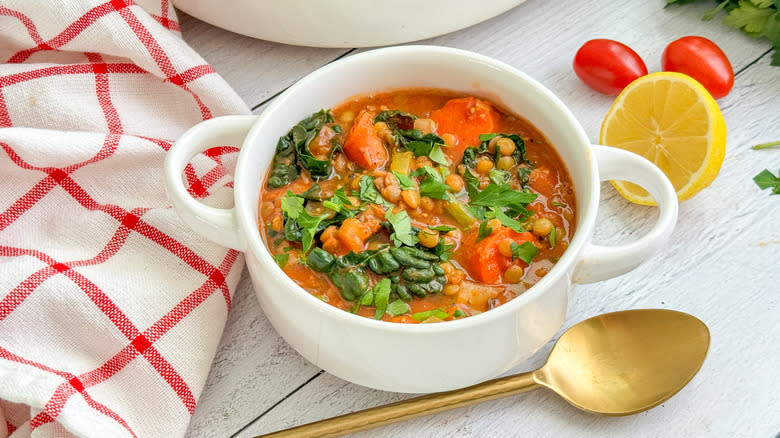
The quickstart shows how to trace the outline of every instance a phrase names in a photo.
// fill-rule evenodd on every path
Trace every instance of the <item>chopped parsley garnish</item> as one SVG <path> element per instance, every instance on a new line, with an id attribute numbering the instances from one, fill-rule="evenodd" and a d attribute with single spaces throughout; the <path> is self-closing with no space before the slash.
<path id="1" fill-rule="evenodd" d="M 314 237 L 318 230 L 318 227 L 325 218 L 325 216 L 313 216 L 306 211 L 303 206 L 304 199 L 290 191 L 281 198 L 281 209 L 286 216 L 285 225 L 285 239 L 293 241 L 302 241 L 303 249 L 304 254 L 308 252 L 312 246 Z"/>
<path id="2" fill-rule="evenodd" d="M 374 178 L 367 175 L 363 175 L 360 181 L 359 199 L 362 201 L 377 204 L 383 205 L 390 208 L 393 205 L 384 199 L 374 185 Z"/>
<path id="3" fill-rule="evenodd" d="M 391 207 L 386 211 L 385 218 L 390 224 L 393 230 L 393 232 L 390 237 L 395 246 L 399 247 L 403 244 L 410 246 L 414 246 L 418 241 L 416 234 L 412 229 L 411 225 L 411 221 L 406 211 L 401 211 L 393 215 Z"/>
<path id="4" fill-rule="evenodd" d="M 525 191 L 518 191 L 513 189 L 508 185 L 491 183 L 483 190 L 475 194 L 470 201 L 471 205 L 500 208 L 505 207 L 517 210 L 524 210 L 526 205 L 538 198 L 536 194 Z"/>
<path id="5" fill-rule="evenodd" d="M 399 129 L 394 131 L 393 138 L 397 146 L 408 149 L 416 156 L 427 156 L 433 161 L 446 166 L 450 164 L 443 152 L 441 148 L 445 143 L 441 137 L 431 133 L 425 134 L 421 131 L 416 129 Z"/>
<path id="6" fill-rule="evenodd" d="M 272 256 L 272 257 L 276 263 L 277 263 L 280 268 L 284 268 L 284 267 L 287 263 L 289 259 L 289 254 L 284 253 L 286 254 L 276 254 Z"/>
<path id="7" fill-rule="evenodd" d="M 417 189 L 411 177 L 407 175 L 393 171 L 394 175 L 399 182 L 401 190 L 412 190 Z"/>
<path id="8" fill-rule="evenodd" d="M 506 171 L 497 169 L 490 169 L 489 175 L 488 175 L 491 182 L 495 184 L 504 184 L 508 183 L 511 177 L 510 173 Z"/>
<path id="9" fill-rule="evenodd" d="M 771 172 L 767 169 L 765 169 L 753 178 L 754 181 L 761 190 L 772 189 L 772 194 L 780 194 L 780 171 L 777 177 Z"/>
<path id="10" fill-rule="evenodd" d="M 475 242 L 478 242 L 492 234 L 493 230 L 492 227 L 489 226 L 487 221 L 482 221 L 480 224 L 477 237 Z"/>
<path id="11" fill-rule="evenodd" d="M 386 312 L 392 316 L 397 316 L 410 312 L 410 306 L 402 300 L 398 299 L 388 304 Z"/>
<path id="12" fill-rule="evenodd" d="M 513 256 L 512 257 L 513 259 L 518 258 L 527 264 L 530 264 L 534 257 L 538 254 L 539 250 L 535 245 L 529 242 L 524 242 L 519 245 L 512 241 L 511 248 Z"/>
<path id="13" fill-rule="evenodd" d="M 452 316 L 456 318 L 464 317 L 468 315 L 462 310 L 461 309 L 457 309 L 453 314 Z"/>
<path id="14" fill-rule="evenodd" d="M 434 169 L 428 166 L 424 166 L 415 170 L 412 174 L 414 176 L 424 176 L 423 180 L 420 183 L 420 192 L 421 196 L 425 196 L 437 199 L 449 200 L 447 193 L 450 187 L 446 185 L 441 174 Z"/>
<path id="15" fill-rule="evenodd" d="M 519 233 L 526 231 L 526 229 L 522 226 L 521 222 L 508 216 L 504 211 L 499 208 L 491 207 L 489 211 L 485 215 L 487 219 L 491 219 L 495 218 L 499 220 L 502 225 L 506 226 Z"/>
<path id="16" fill-rule="evenodd" d="M 556 229 L 554 226 L 550 231 L 548 239 L 550 243 L 550 247 L 553 248 L 555 247 L 557 235 L 556 237 Z"/>

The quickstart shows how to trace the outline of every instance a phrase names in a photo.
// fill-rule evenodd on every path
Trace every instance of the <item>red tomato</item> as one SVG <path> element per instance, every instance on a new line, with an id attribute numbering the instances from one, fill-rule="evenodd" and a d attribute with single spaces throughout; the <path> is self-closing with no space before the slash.
<path id="1" fill-rule="evenodd" d="M 581 80 L 595 90 L 608 95 L 617 95 L 630 83 L 640 77 L 648 74 L 647 67 L 637 53 L 627 46 L 617 41 L 606 39 L 596 39 L 586 42 L 576 53 L 573 63 L 574 70 Z"/>
<path id="2" fill-rule="evenodd" d="M 734 75 L 732 67 L 724 52 L 714 43 L 708 39 L 696 36 L 686 36 L 670 43 L 663 52 L 662 59 L 662 67 L 664 71 L 670 71 L 682 73 L 692 77 L 702 84 L 715 99 L 726 96 L 732 88 L 734 81 Z"/>

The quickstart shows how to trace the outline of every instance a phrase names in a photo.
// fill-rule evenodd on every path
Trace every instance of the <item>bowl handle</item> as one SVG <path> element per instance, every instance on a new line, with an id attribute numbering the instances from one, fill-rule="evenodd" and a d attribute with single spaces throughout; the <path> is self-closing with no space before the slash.
<path id="1" fill-rule="evenodd" d="M 218 244 L 244 251 L 245 243 L 238 233 L 235 208 L 226 209 L 207 206 L 191 196 L 184 185 L 182 174 L 186 166 L 195 155 L 214 146 L 228 144 L 241 147 L 248 132 L 258 117 L 253 115 L 221 116 L 204 121 L 187 130 L 173 145 L 169 151 L 164 164 L 166 189 L 169 198 L 177 214 L 185 223 L 202 236 Z"/>
<path id="2" fill-rule="evenodd" d="M 597 162 L 601 181 L 608 180 L 625 180 L 639 185 L 648 191 L 655 199 L 660 209 L 658 220 L 648 234 L 631 243 L 618 246 L 602 246 L 591 243 L 584 249 L 583 256 L 574 273 L 573 281 L 580 284 L 596 282 L 623 274 L 635 268 L 660 249 L 669 239 L 677 219 L 678 209 L 678 200 L 673 186 L 664 173 L 652 163 L 639 155 L 616 148 L 597 145 L 593 145 L 592 149 Z"/>

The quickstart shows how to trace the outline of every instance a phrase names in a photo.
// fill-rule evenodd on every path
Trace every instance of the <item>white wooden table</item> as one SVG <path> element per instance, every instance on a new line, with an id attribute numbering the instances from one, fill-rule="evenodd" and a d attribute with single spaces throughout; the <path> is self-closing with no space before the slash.
<path id="1" fill-rule="evenodd" d="M 639 437 L 688 436 L 771 437 L 780 433 L 780 305 L 780 197 L 758 189 L 751 178 L 767 166 L 773 172 L 780 170 L 780 150 L 751 151 L 752 144 L 780 139 L 780 67 L 770 67 L 769 42 L 753 40 L 716 22 L 701 22 L 700 17 L 712 4 L 663 9 L 663 0 L 556 1 L 530 0 L 511 11 L 474 27 L 422 42 L 472 50 L 504 61 L 539 79 L 569 105 L 594 141 L 612 99 L 585 88 L 570 67 L 576 49 L 586 40 L 599 37 L 618 39 L 637 50 L 652 71 L 660 70 L 660 55 L 668 42 L 685 35 L 701 35 L 716 41 L 730 58 L 737 73 L 735 87 L 720 103 L 729 129 L 727 151 L 720 175 L 708 189 L 681 205 L 678 225 L 666 250 L 633 272 L 612 280 L 575 288 L 565 328 L 587 317 L 611 311 L 638 308 L 668 308 L 693 313 L 709 325 L 712 338 L 710 353 L 701 371 L 688 386 L 666 403 L 645 413 L 623 418 L 600 417 L 577 411 L 550 392 L 542 390 L 356 434 L 362 437 L 436 436 L 481 437 L 528 436 L 584 437 L 613 435 Z M 274 331 L 258 304 L 246 272 L 237 290 L 224 335 L 189 430 L 189 437 L 248 437 L 409 397 L 360 387 L 323 372 L 298 355 Z M 260 41 L 233 34 L 180 14 L 185 39 L 232 85 L 257 114 L 265 102 L 311 71 L 356 50 L 301 48 Z M 629 240 L 649 229 L 657 214 L 653 208 L 629 205 L 605 182 L 596 240 L 608 244 Z M 515 370 L 528 370 L 541 365 L 553 342 Z"/>

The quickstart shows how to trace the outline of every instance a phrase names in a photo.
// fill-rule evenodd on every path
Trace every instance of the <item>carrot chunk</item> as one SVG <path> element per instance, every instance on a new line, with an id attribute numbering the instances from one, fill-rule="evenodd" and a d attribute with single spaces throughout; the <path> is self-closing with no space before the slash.
<path id="1" fill-rule="evenodd" d="M 503 274 L 509 266 L 517 264 L 527 266 L 524 262 L 518 259 L 513 260 L 499 252 L 498 242 L 509 238 L 519 245 L 526 241 L 537 245 L 535 236 L 529 232 L 519 233 L 507 227 L 502 227 L 497 230 L 493 230 L 492 234 L 476 243 L 477 232 L 474 232 L 464 240 L 464 253 L 468 255 L 465 266 L 473 278 L 484 283 L 493 284 L 501 282 Z"/>
<path id="2" fill-rule="evenodd" d="M 451 99 L 441 108 L 432 113 L 431 118 L 437 123 L 437 131 L 438 135 L 449 134 L 455 135 L 458 139 L 457 145 L 452 145 L 443 149 L 445 153 L 452 162 L 459 162 L 462 158 L 464 149 L 469 146 L 476 146 L 480 145 L 479 136 L 482 134 L 495 132 L 499 116 L 490 103 L 473 97 Z"/>
<path id="3" fill-rule="evenodd" d="M 354 123 L 347 136 L 343 147 L 347 158 L 357 164 L 364 169 L 375 169 L 384 164 L 387 160 L 387 152 L 383 143 L 376 132 L 371 115 L 367 111 L 363 110 L 357 116 Z"/>

